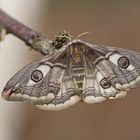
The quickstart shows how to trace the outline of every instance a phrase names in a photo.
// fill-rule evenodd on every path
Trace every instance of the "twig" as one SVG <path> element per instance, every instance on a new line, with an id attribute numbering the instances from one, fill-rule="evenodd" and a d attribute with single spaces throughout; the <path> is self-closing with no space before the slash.
<path id="1" fill-rule="evenodd" d="M 21 23 L 18 21 L 14 19 L 10 16 L 4 12 L 0 9 L 0 24 L 1 32 L 3 28 L 5 29 L 7 34 L 10 33 L 11 33 L 16 36 L 22 40 L 30 47 L 35 50 L 40 52 L 41 54 L 46 55 L 53 51 L 54 48 L 52 44 L 52 41 L 51 41 L 47 39 L 43 36 L 37 32 Z"/>

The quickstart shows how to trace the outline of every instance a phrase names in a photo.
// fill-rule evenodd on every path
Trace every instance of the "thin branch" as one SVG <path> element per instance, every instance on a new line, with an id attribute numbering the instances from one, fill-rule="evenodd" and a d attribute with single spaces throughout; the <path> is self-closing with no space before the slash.
<path id="1" fill-rule="evenodd" d="M 51 45 L 52 43 L 53 42 L 47 39 L 43 36 L 41 35 L 37 32 L 30 28 L 26 26 L 20 22 L 14 19 L 3 11 L 3 10 L 0 9 L 0 27 L 5 29 L 7 34 L 10 33 L 11 33 L 19 38 L 25 42 L 28 46 L 44 55 L 48 54 L 53 51 L 54 47 Z"/>

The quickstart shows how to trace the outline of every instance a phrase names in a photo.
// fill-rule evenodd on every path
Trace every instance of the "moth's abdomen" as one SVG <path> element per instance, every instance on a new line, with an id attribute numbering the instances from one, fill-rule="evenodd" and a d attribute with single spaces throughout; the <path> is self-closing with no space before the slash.
<path id="1" fill-rule="evenodd" d="M 84 67 L 76 67 L 78 68 L 73 68 L 72 71 L 73 78 L 75 79 L 78 89 L 81 90 L 83 89 L 83 81 L 85 76 Z"/>
<path id="2" fill-rule="evenodd" d="M 71 71 L 73 79 L 75 80 L 78 88 L 78 90 L 82 91 L 83 89 L 83 82 L 85 75 L 85 71 L 84 56 L 85 46 L 80 45 L 78 46 L 79 45 L 74 45 L 73 47 L 72 45 L 70 49 L 71 53 L 71 59 L 72 57 L 70 64 L 72 68 Z"/>

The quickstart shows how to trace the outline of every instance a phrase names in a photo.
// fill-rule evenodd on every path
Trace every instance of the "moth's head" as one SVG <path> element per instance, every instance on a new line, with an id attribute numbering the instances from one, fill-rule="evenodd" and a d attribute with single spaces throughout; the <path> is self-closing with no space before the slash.
<path id="1" fill-rule="evenodd" d="M 47 74 L 50 72 L 50 66 L 42 63 L 34 63 L 27 66 L 18 72 L 9 80 L 4 89 L 2 93 L 2 97 L 7 100 L 17 101 L 21 101 L 33 103 L 42 103 L 45 101 L 49 101 L 53 99 L 54 98 L 54 94 L 52 94 L 48 98 L 46 94 L 48 93 L 47 89 L 48 90 L 46 86 L 47 80 L 49 78 Z"/>
<path id="2" fill-rule="evenodd" d="M 53 41 L 52 44 L 55 48 L 56 49 L 58 49 L 67 44 L 73 40 L 73 37 L 70 33 L 65 31 L 61 31 L 57 36 L 55 36 Z"/>

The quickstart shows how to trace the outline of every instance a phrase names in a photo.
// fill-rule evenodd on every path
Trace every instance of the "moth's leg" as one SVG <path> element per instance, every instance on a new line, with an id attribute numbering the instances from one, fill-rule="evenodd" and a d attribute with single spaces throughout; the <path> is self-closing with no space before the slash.
<path id="1" fill-rule="evenodd" d="M 3 41 L 7 33 L 6 29 L 2 27 L 0 27 L 0 42 Z"/>
<path id="2" fill-rule="evenodd" d="M 24 41 L 28 46 L 44 55 L 46 55 L 53 51 L 54 47 L 53 49 L 52 41 L 49 40 L 37 32 L 30 28 L 26 26 L 20 22 L 16 20 L 4 12 L 0 9 L 0 26 L 3 30 L 3 27 L 7 32 L 7 34 L 10 33 L 14 35 Z"/>

